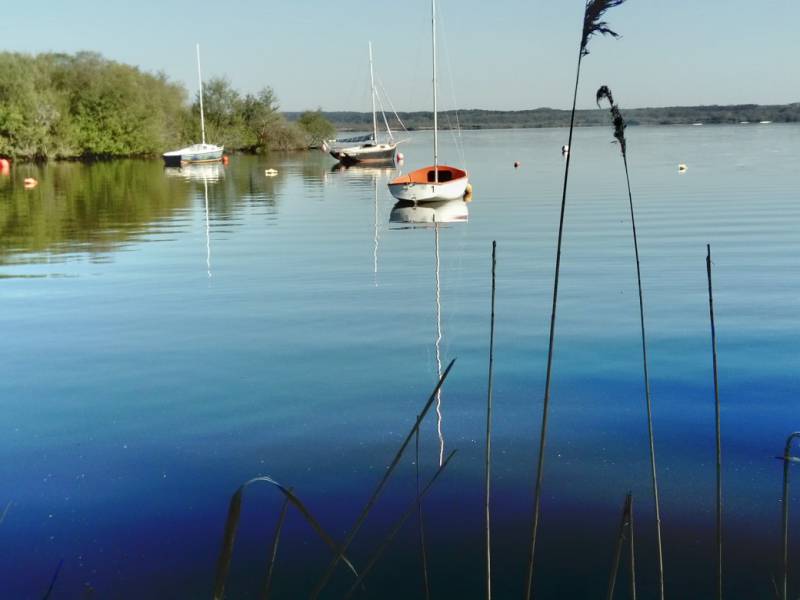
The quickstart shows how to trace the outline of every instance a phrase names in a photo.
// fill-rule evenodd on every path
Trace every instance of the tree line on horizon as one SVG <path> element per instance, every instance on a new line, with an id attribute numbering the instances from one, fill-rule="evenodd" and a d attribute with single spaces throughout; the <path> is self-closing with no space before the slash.
<path id="1" fill-rule="evenodd" d="M 136 67 L 109 60 L 94 52 L 28 54 L 0 51 L 0 156 L 32 160 L 152 156 L 200 141 L 199 95 L 191 101 L 183 85 L 170 81 L 164 73 L 151 74 Z M 290 123 L 280 111 L 275 92 L 267 86 L 255 94 L 241 94 L 224 78 L 216 77 L 204 83 L 204 106 L 207 140 L 231 151 L 257 152 L 305 149 L 333 136 L 333 127 L 318 110 L 304 112 Z"/>
<path id="2" fill-rule="evenodd" d="M 720 105 L 673 107 L 635 108 L 626 110 L 628 126 L 645 125 L 682 125 L 701 123 L 708 125 L 720 124 L 757 123 L 761 121 L 769 121 L 777 123 L 800 123 L 800 102 L 781 105 Z M 510 111 L 475 109 L 439 111 L 439 128 L 487 129 L 569 127 L 571 111 L 551 108 L 530 109 Z M 349 111 L 323 111 L 322 115 L 338 129 L 345 131 L 363 131 L 372 129 L 372 113 Z M 432 128 L 433 116 L 431 111 L 414 111 L 410 112 L 399 112 L 398 115 L 408 130 Z M 575 126 L 607 126 L 607 120 L 601 111 L 594 109 L 575 110 Z M 291 121 L 299 117 L 301 113 L 286 112 L 286 117 Z"/>

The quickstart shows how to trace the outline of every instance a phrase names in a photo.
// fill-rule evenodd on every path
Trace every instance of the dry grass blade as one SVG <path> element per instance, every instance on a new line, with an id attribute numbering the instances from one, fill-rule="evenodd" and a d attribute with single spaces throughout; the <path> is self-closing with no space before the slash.
<path id="1" fill-rule="evenodd" d="M 403 514 L 394 526 L 373 555 L 367 563 L 361 574 L 351 587 L 345 596 L 345 600 L 350 598 L 378 561 L 386 549 L 391 543 L 396 535 L 416 508 L 419 502 L 427 493 L 440 475 L 457 452 L 457 450 L 453 450 L 446 458 L 415 500 Z"/>
<path id="2" fill-rule="evenodd" d="M 230 502 L 225 528 L 222 547 L 217 565 L 214 588 L 213 600 L 220 600 L 224 599 L 225 587 L 229 572 L 240 518 L 244 492 L 246 488 L 255 483 L 260 482 L 268 483 L 277 488 L 285 497 L 288 502 L 296 508 L 326 545 L 345 563 L 354 575 L 358 577 L 356 569 L 331 537 L 322 527 L 316 519 L 294 493 L 289 489 L 267 476 L 260 476 L 252 479 L 241 485 L 233 495 Z"/>
<path id="3" fill-rule="evenodd" d="M 608 23 L 600 20 L 606 11 L 623 3 L 626 0 L 588 0 L 585 7 L 583 31 L 581 46 L 581 54 L 586 55 L 589 53 L 588 48 L 588 43 L 591 37 L 596 34 L 607 35 L 617 38 L 620 35 L 608 28 Z"/>
<path id="4" fill-rule="evenodd" d="M 347 550 L 363 524 L 367 516 L 375 504 L 410 442 L 418 430 L 423 419 L 431 407 L 455 362 L 454 358 L 446 368 L 411 429 L 365 506 L 357 518 L 340 550 L 341 553 L 336 555 L 327 568 L 311 595 L 312 600 L 317 598 L 322 591 L 332 575 L 339 560 Z"/>
<path id="5" fill-rule="evenodd" d="M 63 559 L 61 559 L 58 564 L 56 569 L 51 579 L 49 586 L 43 597 L 43 600 L 47 600 L 51 595 L 53 591 L 55 585 L 60 573 L 60 571 L 63 565 Z"/>
<path id="6" fill-rule="evenodd" d="M 279 543 L 283 525 L 288 512 L 289 502 L 289 498 L 285 497 L 276 527 L 270 554 L 270 559 L 263 592 L 262 596 L 262 600 L 268 600 L 271 590 L 272 581 Z"/>

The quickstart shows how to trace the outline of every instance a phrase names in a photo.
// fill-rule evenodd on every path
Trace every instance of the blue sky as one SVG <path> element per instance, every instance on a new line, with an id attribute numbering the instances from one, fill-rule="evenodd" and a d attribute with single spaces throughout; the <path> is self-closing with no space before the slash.
<path id="1" fill-rule="evenodd" d="M 0 21 L 0 49 L 26 52 L 91 50 L 150 71 L 162 70 L 195 92 L 194 42 L 202 42 L 204 76 L 226 76 L 242 91 L 254 91 L 267 85 L 274 88 L 285 111 L 312 108 L 369 110 L 367 40 L 374 41 L 377 74 L 399 111 L 430 108 L 430 9 L 428 0 L 372 1 L 336 0 L 254 1 L 160 0 L 83 0 L 51 2 L 5 3 Z M 579 106 L 593 106 L 593 93 L 600 84 L 609 84 L 622 106 L 800 102 L 800 80 L 796 63 L 800 42 L 800 34 L 792 28 L 800 21 L 800 3 L 796 0 L 632 0 L 608 13 L 608 20 L 622 39 L 593 39 L 590 56 L 585 60 Z M 570 104 L 584 0 L 440 0 L 442 50 L 440 57 L 442 103 L 443 107 L 517 109 L 545 106 L 564 108 Z"/>

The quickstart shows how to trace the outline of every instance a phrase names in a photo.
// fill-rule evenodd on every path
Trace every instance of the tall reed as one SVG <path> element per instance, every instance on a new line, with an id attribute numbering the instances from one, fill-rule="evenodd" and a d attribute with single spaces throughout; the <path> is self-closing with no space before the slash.
<path id="1" fill-rule="evenodd" d="M 533 576 L 535 560 L 535 553 L 541 509 L 541 491 L 543 478 L 550 395 L 558 290 L 567 191 L 574 125 L 581 66 L 583 57 L 589 54 L 588 43 L 594 34 L 610 35 L 618 38 L 618 34 L 611 30 L 606 22 L 601 20 L 606 11 L 623 3 L 626 0 L 586 0 L 583 27 L 578 57 L 568 140 L 568 152 L 566 156 L 559 223 L 553 290 L 545 384 L 543 403 L 539 451 L 535 486 L 531 536 L 526 585 L 526 600 L 531 600 L 533 589 Z"/>
<path id="2" fill-rule="evenodd" d="M 611 91 L 607 86 L 603 86 L 597 90 L 596 98 L 599 107 L 601 100 L 606 99 L 609 103 L 614 126 L 614 136 L 619 143 L 625 170 L 630 212 L 636 267 L 643 366 L 643 372 L 647 417 L 651 474 L 656 523 L 659 599 L 664 600 L 664 576 L 659 491 L 658 486 L 653 428 L 652 404 L 649 379 L 644 308 L 639 251 L 634 208 L 632 197 L 627 159 L 627 147 L 624 133 L 626 126 L 625 122 L 618 107 L 614 102 Z"/>
<path id="3" fill-rule="evenodd" d="M 627 536 L 629 541 L 630 563 L 630 588 L 631 600 L 636 600 L 635 556 L 634 550 L 633 517 L 633 498 L 631 492 L 627 493 L 624 505 L 619 529 L 617 542 L 607 593 L 607 600 L 613 600 L 616 583 L 624 542 Z"/>
<path id="4" fill-rule="evenodd" d="M 782 593 L 782 600 L 789 600 L 788 588 L 789 570 L 789 505 L 790 501 L 789 488 L 789 483 L 790 467 L 792 463 L 800 463 L 800 457 L 791 456 L 791 451 L 794 440 L 800 441 L 800 430 L 789 435 L 786 442 L 783 456 L 781 457 L 784 463 L 782 505 L 783 503 L 782 526 L 783 532 L 782 563 L 783 570 Z"/>
<path id="5" fill-rule="evenodd" d="M 423 582 L 423 588 L 426 600 L 430 600 L 430 589 L 427 565 L 427 556 L 425 539 L 424 522 L 421 493 L 420 476 L 419 427 L 415 435 L 415 473 L 417 501 L 417 514 L 421 559 Z"/>
<path id="6" fill-rule="evenodd" d="M 374 506 L 399 462 L 410 441 L 418 430 L 423 419 L 431 407 L 455 362 L 454 358 L 446 368 L 411 429 L 364 507 L 351 528 L 340 550 L 335 556 L 316 585 L 311 595 L 311 599 L 316 599 L 320 594 L 333 574 L 338 563 L 353 541 L 369 513 Z"/>
<path id="7" fill-rule="evenodd" d="M 43 597 L 43 600 L 48 600 L 51 596 L 63 565 L 64 559 L 60 559 L 55 571 L 51 579 L 48 587 Z"/>
<path id="8" fill-rule="evenodd" d="M 489 346 L 488 382 L 487 399 L 486 429 L 485 468 L 485 502 L 486 554 L 486 594 L 487 600 L 491 600 L 491 518 L 490 503 L 491 481 L 491 436 L 492 414 L 494 346 L 495 315 L 496 269 L 496 241 L 492 241 L 491 283 L 490 341 Z"/>
<path id="9" fill-rule="evenodd" d="M 421 500 L 428 492 L 454 456 L 458 450 L 452 450 L 445 459 L 412 504 L 407 509 L 396 522 L 372 556 L 367 562 L 365 567 L 358 578 L 352 585 L 345 596 L 345 600 L 351 597 L 362 583 L 366 577 L 371 571 L 384 552 L 391 543 L 396 535 L 413 512 Z"/>
<path id="10" fill-rule="evenodd" d="M 720 403 L 718 379 L 717 351 L 712 282 L 712 267 L 710 244 L 707 244 L 707 255 L 706 260 L 709 304 L 713 373 L 715 408 L 716 458 L 716 528 L 717 566 L 716 579 L 718 600 L 722 600 L 723 592 L 723 562 L 722 529 L 722 509 L 723 505 L 722 488 L 722 462 L 720 410 Z"/>
<path id="11" fill-rule="evenodd" d="M 268 566 L 265 583 L 261 597 L 261 600 L 268 600 L 270 596 L 276 558 L 283 526 L 288 512 L 289 502 L 289 498 L 285 497 L 280 513 L 273 538 L 273 542 L 270 553 Z"/>

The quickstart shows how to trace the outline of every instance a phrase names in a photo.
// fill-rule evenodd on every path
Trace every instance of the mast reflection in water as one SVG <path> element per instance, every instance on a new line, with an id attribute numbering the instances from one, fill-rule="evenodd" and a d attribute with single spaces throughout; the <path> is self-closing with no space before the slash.
<path id="1" fill-rule="evenodd" d="M 192 182 L 202 182 L 204 194 L 205 231 L 206 245 L 206 260 L 207 274 L 209 279 L 212 277 L 211 260 L 210 227 L 209 212 L 209 183 L 216 183 L 225 176 L 225 170 L 222 162 L 214 163 L 190 165 L 185 165 L 179 168 L 166 167 L 164 170 L 166 175 L 170 177 L 180 177 Z"/>
<path id="2" fill-rule="evenodd" d="M 390 214 L 390 223 L 408 224 L 409 228 L 424 227 L 431 227 L 434 232 L 435 282 L 435 313 L 436 317 L 435 356 L 437 371 L 437 379 L 442 377 L 441 343 L 443 338 L 442 319 L 440 263 L 440 225 L 468 221 L 469 213 L 467 201 L 460 199 L 452 200 L 427 202 L 399 201 L 395 204 Z M 445 447 L 442 425 L 443 418 L 441 388 L 437 392 L 436 404 L 437 420 L 437 429 L 439 440 L 439 466 L 443 464 Z"/>

